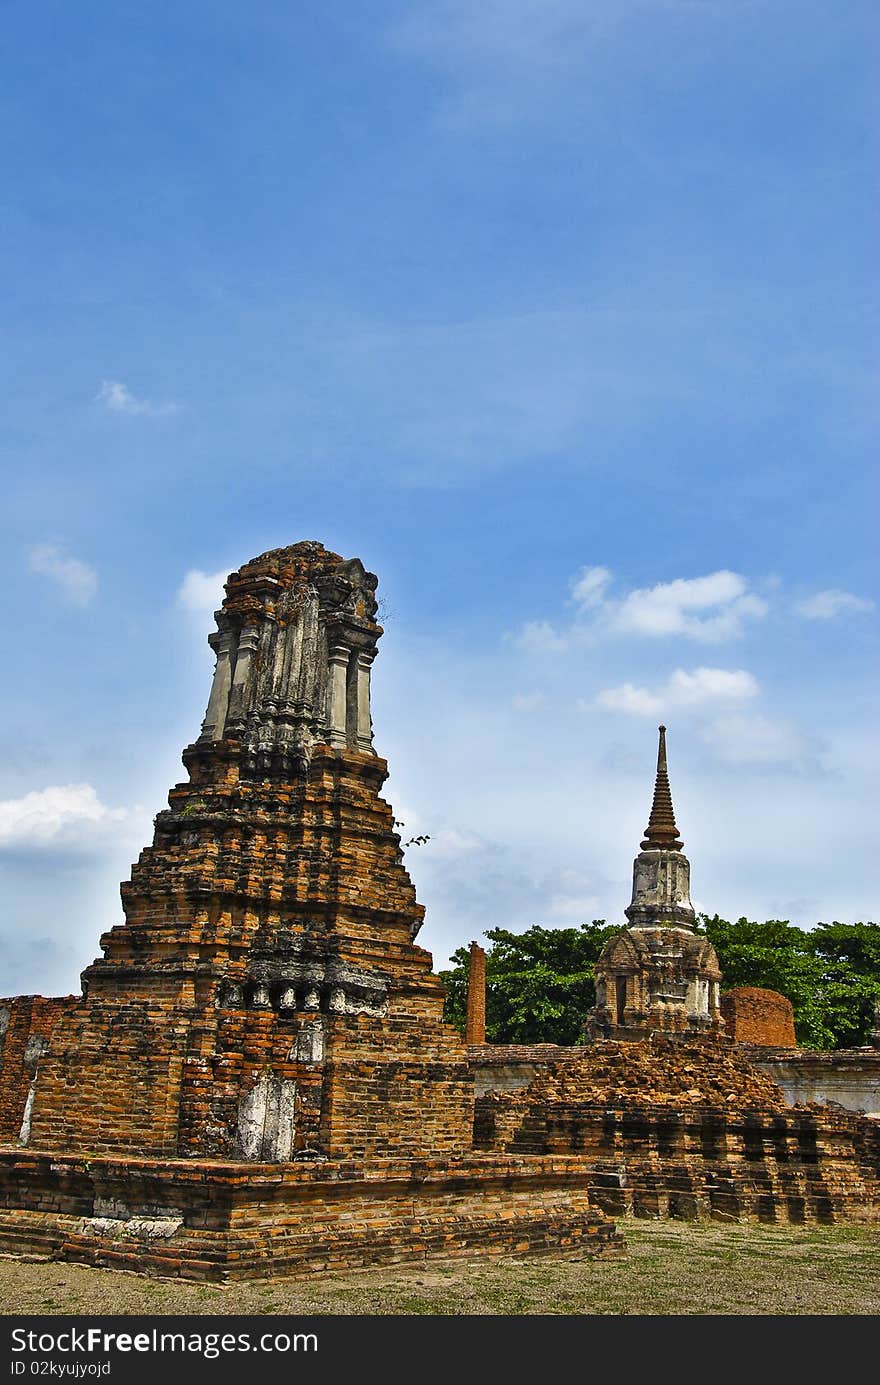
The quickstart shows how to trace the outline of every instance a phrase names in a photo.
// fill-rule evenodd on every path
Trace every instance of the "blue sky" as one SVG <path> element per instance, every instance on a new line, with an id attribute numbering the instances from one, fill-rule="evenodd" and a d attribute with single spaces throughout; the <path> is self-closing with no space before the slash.
<path id="1" fill-rule="evenodd" d="M 392 769 L 386 793 L 408 830 L 432 836 L 406 856 L 428 916 L 421 938 L 437 962 L 489 927 L 621 919 L 650 798 L 658 721 L 668 724 L 671 780 L 698 907 L 730 917 L 875 918 L 876 688 L 877 8 L 859 0 L 412 0 L 408 3 L 46 3 L 7 13 L 0 98 L 2 319 L 3 613 L 6 674 L 0 687 L 0 994 L 74 990 L 103 930 L 121 918 L 118 893 L 202 719 L 213 666 L 206 641 L 222 575 L 265 549 L 311 537 L 378 572 L 387 625 L 373 679 L 376 742 Z"/>

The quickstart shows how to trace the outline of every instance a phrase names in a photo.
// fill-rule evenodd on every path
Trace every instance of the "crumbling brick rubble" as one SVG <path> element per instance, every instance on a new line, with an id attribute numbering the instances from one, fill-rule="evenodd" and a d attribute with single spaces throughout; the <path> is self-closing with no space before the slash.
<path id="1" fill-rule="evenodd" d="M 876 1123 L 817 1105 L 789 1108 L 779 1087 L 727 1041 L 681 1041 L 657 1034 L 645 1040 L 596 1042 L 579 1057 L 550 1064 L 526 1087 L 512 1092 L 484 1094 L 476 1100 L 475 1141 L 476 1148 L 545 1155 L 578 1154 L 594 1169 L 596 1204 L 615 1213 L 794 1221 L 876 1220 L 880 1185 Z"/>

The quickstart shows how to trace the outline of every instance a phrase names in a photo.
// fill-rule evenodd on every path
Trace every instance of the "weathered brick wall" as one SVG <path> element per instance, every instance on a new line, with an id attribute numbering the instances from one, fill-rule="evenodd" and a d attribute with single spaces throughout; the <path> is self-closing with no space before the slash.
<path id="1" fill-rule="evenodd" d="M 363 1152 L 465 1149 L 470 1143 L 474 1091 L 461 1038 L 442 1022 L 443 990 L 426 951 L 411 941 L 424 915 L 403 865 L 391 808 L 378 795 L 388 767 L 376 756 L 315 746 L 307 774 L 286 781 L 241 779 L 241 748 L 231 741 L 186 751 L 193 780 L 170 793 L 171 811 L 158 816 L 154 845 L 143 852 L 122 892 L 127 922 L 101 938 L 105 956 L 86 970 L 86 1002 L 61 1024 L 36 1086 L 31 1139 L 32 1147 L 197 1157 L 242 1157 L 242 1123 L 264 1116 L 268 1128 L 293 1125 L 291 1139 L 279 1136 L 276 1158 L 296 1157 L 300 1152 Z M 319 1041 L 299 1042 L 318 1025 Z"/>
<path id="2" fill-rule="evenodd" d="M 288 1160 L 320 1153 L 357 1157 L 467 1149 L 472 1136 L 473 1087 L 464 1044 L 441 1020 L 444 994 L 428 953 L 413 942 L 424 915 L 405 867 L 391 807 L 380 797 L 388 765 L 372 751 L 368 673 L 381 629 L 375 622 L 374 575 L 309 541 L 262 555 L 229 578 L 214 644 L 218 657 L 203 733 L 183 754 L 190 782 L 178 784 L 121 893 L 126 922 L 101 938 L 102 956 L 85 971 L 86 1000 L 61 1022 L 34 1089 L 31 1148 L 167 1156 Z"/>
<path id="3" fill-rule="evenodd" d="M 880 1050 L 866 1048 L 825 1052 L 785 1047 L 777 1050 L 755 1045 L 748 1053 L 754 1065 L 772 1077 L 780 1086 L 790 1104 L 828 1104 L 880 1118 Z"/>
<path id="4" fill-rule="evenodd" d="M 78 997 L 71 996 L 55 998 L 29 995 L 0 999 L 0 1142 L 17 1140 L 21 1131 L 28 1095 L 39 1058 L 45 1049 L 62 1013 L 78 1003 Z"/>
<path id="5" fill-rule="evenodd" d="M 870 1120 L 817 1107 L 789 1109 L 780 1089 L 730 1042 L 681 1043 L 657 1036 L 643 1043 L 600 1042 L 584 1051 L 582 1057 L 545 1066 L 526 1089 L 482 1095 L 475 1104 L 475 1142 L 478 1148 L 538 1155 L 579 1155 L 594 1170 L 596 1203 L 612 1213 L 791 1221 L 873 1221 L 880 1217 L 876 1131 Z"/>
<path id="6" fill-rule="evenodd" d="M 334 1020 L 325 1075 L 322 1147 L 334 1158 L 368 1159 L 393 1155 L 444 1155 L 471 1150 L 474 1105 L 473 1084 L 467 1064 L 466 1049 L 457 1031 L 439 1022 L 437 1014 L 394 1011 L 379 1021 L 363 1016 Z"/>
<path id="7" fill-rule="evenodd" d="M 876 1223 L 880 1218 L 880 1188 L 872 1123 L 856 1116 L 800 1110 L 774 1114 L 758 1111 L 728 1114 L 716 1108 L 681 1110 L 646 1105 L 624 1109 L 558 1108 L 548 1113 L 541 1140 L 534 1130 L 511 1144 L 515 1151 L 578 1152 L 594 1172 L 594 1202 L 610 1214 L 799 1223 Z"/>
<path id="8" fill-rule="evenodd" d="M 385 1160 L 366 1166 L 354 1162 L 249 1166 L 81 1157 L 25 1151 L 0 1153 L 0 1251 L 70 1260 L 157 1275 L 224 1282 L 260 1276 L 307 1275 L 326 1269 L 460 1256 L 554 1252 L 582 1256 L 618 1254 L 624 1243 L 613 1222 L 593 1204 L 592 1181 L 580 1160 L 482 1156 L 455 1159 Z"/>
<path id="9" fill-rule="evenodd" d="M 727 1036 L 738 1042 L 778 1048 L 795 1048 L 797 1044 L 795 1035 L 793 1005 L 786 997 L 772 990 L 754 987 L 739 987 L 721 993 L 721 1010 L 725 1021 Z"/>

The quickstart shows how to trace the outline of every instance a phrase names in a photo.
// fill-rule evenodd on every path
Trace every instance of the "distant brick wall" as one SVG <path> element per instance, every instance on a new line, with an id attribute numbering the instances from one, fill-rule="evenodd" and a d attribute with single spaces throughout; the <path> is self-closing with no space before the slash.
<path id="1" fill-rule="evenodd" d="M 0 1142 L 17 1140 L 21 1129 L 28 1093 L 40 1054 L 46 1047 L 57 1022 L 63 1011 L 77 1002 L 77 997 L 48 998 L 34 995 L 0 998 Z"/>
<path id="2" fill-rule="evenodd" d="M 797 1048 L 792 1003 L 781 994 L 771 990 L 754 987 L 740 987 L 721 993 L 721 1009 L 727 1028 L 726 1035 L 738 1042 L 778 1048 Z"/>

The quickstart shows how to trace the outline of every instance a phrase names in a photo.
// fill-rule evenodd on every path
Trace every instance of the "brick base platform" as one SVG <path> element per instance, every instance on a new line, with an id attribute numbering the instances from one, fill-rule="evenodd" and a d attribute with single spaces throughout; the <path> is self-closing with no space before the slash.
<path id="1" fill-rule="evenodd" d="M 323 1270 L 475 1255 L 557 1253 L 585 1256 L 616 1254 L 624 1244 L 612 1221 L 591 1204 L 591 1174 L 579 1159 L 482 1156 L 453 1161 L 378 1160 L 374 1165 L 334 1162 L 282 1166 L 86 1157 L 8 1148 L 0 1150 L 0 1253 L 37 1256 L 170 1277 L 218 1282 L 303 1275 Z"/>

